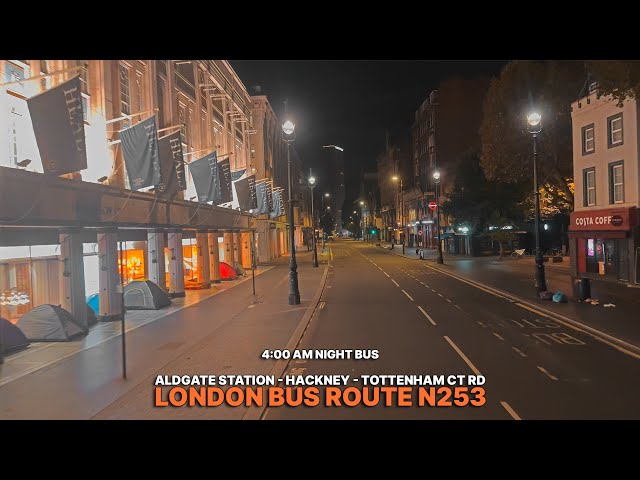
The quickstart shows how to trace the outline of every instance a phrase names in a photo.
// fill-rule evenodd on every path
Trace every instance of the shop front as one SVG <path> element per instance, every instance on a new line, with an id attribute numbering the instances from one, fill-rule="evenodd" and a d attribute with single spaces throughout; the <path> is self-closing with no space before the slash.
<path id="1" fill-rule="evenodd" d="M 597 278 L 628 283 L 640 283 L 638 268 L 637 250 L 640 246 L 638 228 L 638 211 L 636 207 L 618 208 L 571 212 L 569 232 L 572 272 L 574 276 Z"/>

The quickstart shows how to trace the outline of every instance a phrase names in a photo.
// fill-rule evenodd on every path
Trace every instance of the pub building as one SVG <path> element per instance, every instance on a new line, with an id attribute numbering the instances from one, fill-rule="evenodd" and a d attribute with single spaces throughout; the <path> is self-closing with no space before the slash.
<path id="1" fill-rule="evenodd" d="M 617 101 L 605 96 L 598 97 L 598 83 L 591 83 L 588 94 L 572 104 L 573 169 L 575 186 L 574 199 L 574 212 L 570 214 L 569 243 L 571 255 L 571 273 L 574 278 L 595 278 L 632 285 L 640 286 L 640 256 L 639 185 L 638 100 L 627 98 L 620 107 Z"/>

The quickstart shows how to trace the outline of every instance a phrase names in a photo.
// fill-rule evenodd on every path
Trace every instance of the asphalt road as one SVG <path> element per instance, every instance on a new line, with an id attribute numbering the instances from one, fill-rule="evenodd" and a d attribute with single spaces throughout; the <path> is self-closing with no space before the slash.
<path id="1" fill-rule="evenodd" d="M 298 349 L 376 349 L 381 352 L 378 360 L 291 360 L 287 368 L 287 375 L 319 375 L 414 374 L 480 374 L 485 376 L 486 404 L 481 407 L 383 407 L 271 407 L 265 411 L 264 419 L 624 419 L 640 419 L 640 361 L 591 337 L 499 296 L 435 270 L 426 262 L 408 259 L 362 242 L 344 240 L 331 243 L 333 261 L 321 303 L 299 345 Z"/>

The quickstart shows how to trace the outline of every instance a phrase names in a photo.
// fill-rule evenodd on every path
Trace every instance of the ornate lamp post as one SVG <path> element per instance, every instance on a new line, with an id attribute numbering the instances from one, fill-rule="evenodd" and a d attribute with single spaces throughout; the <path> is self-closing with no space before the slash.
<path id="1" fill-rule="evenodd" d="M 287 146 L 288 180 L 288 188 L 289 192 L 288 197 L 289 204 L 290 236 L 290 264 L 289 298 L 288 302 L 290 306 L 300 304 L 300 295 L 298 285 L 297 265 L 295 251 L 295 242 L 294 209 L 292 194 L 293 186 L 292 182 L 290 150 L 291 144 L 295 139 L 295 124 L 290 120 L 286 120 L 282 126 L 283 134 L 283 139 Z"/>
<path id="2" fill-rule="evenodd" d="M 535 280 L 536 284 L 535 286 L 538 292 L 547 290 L 542 252 L 540 246 L 539 224 L 540 222 L 540 197 L 537 174 L 537 136 L 541 131 L 541 115 L 536 112 L 532 112 L 527 116 L 528 130 L 532 135 L 533 139 L 533 171 L 534 189 L 535 211 L 535 246 L 536 250 L 535 257 L 536 271 Z"/>

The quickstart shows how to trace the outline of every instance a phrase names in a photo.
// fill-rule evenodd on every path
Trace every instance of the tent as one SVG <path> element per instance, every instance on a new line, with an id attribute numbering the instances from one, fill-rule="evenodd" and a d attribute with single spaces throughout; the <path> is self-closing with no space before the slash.
<path id="1" fill-rule="evenodd" d="M 90 327 L 97 324 L 98 320 L 96 312 L 93 310 L 89 304 L 87 304 L 87 322 L 89 327 Z"/>
<path id="2" fill-rule="evenodd" d="M 49 304 L 45 304 L 34 308 L 25 314 L 18 320 L 17 325 L 30 341 L 41 341 L 45 342 L 62 341 L 69 341 L 79 336 L 88 334 L 88 330 L 76 322 L 71 313 L 58 306 Z"/>
<path id="3" fill-rule="evenodd" d="M 0 318 L 0 353 L 7 354 L 14 353 L 28 347 L 31 344 L 22 331 L 14 324 L 4 318 Z"/>
<path id="4" fill-rule="evenodd" d="M 224 262 L 220 262 L 220 279 L 223 280 L 233 280 L 237 278 L 238 276 L 235 269 L 233 268 L 228 264 Z"/>
<path id="5" fill-rule="evenodd" d="M 134 280 L 125 286 L 124 291 L 124 300 L 126 309 L 150 310 L 156 310 L 162 308 L 171 304 L 171 300 L 167 294 L 156 284 L 148 280 Z"/>
<path id="6" fill-rule="evenodd" d="M 246 274 L 246 272 L 244 268 L 241 263 L 237 262 L 235 262 L 234 268 L 238 276 L 245 276 Z"/>
<path id="7" fill-rule="evenodd" d="M 89 306 L 93 311 L 96 316 L 99 315 L 99 295 L 98 293 L 94 293 L 87 298 L 87 303 Z"/>

